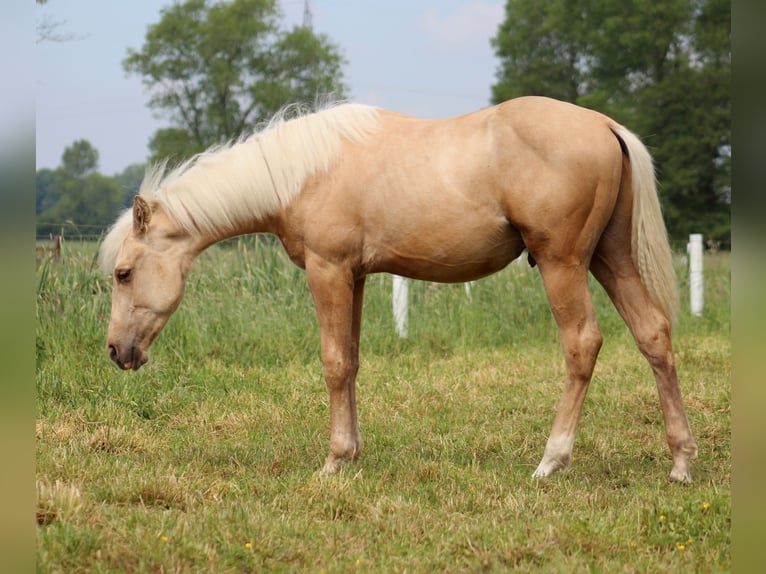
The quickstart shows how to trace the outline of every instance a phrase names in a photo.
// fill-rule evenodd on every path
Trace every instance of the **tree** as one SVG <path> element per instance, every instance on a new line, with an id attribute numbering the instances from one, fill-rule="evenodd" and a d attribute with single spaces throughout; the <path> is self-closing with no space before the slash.
<path id="1" fill-rule="evenodd" d="M 506 5 L 506 19 L 500 26 L 497 35 L 491 41 L 500 60 L 497 76 L 499 81 L 492 88 L 492 98 L 495 103 L 525 95 L 543 95 L 573 102 L 580 96 L 587 62 L 587 25 L 584 9 L 575 2 L 564 0 L 510 1 Z"/>
<path id="2" fill-rule="evenodd" d="M 75 36 L 69 33 L 64 33 L 60 32 L 61 27 L 66 21 L 53 20 L 47 16 L 42 16 L 36 25 L 37 37 L 37 42 L 65 42 L 75 39 Z M 47 4 L 47 0 L 36 0 L 36 4 L 42 6 Z"/>
<path id="3" fill-rule="evenodd" d="M 62 157 L 62 162 L 59 170 L 64 178 L 75 179 L 79 179 L 83 178 L 90 173 L 95 172 L 98 167 L 99 155 L 98 151 L 85 138 L 74 142 L 64 150 Z"/>
<path id="4" fill-rule="evenodd" d="M 730 0 L 641 0 L 589 2 L 582 0 L 507 0 L 506 17 L 492 42 L 500 61 L 492 96 L 495 103 L 515 96 L 531 94 L 547 95 L 605 112 L 643 136 L 653 154 L 657 168 L 664 211 L 671 236 L 681 239 L 691 232 L 701 232 L 710 238 L 727 241 L 730 236 L 730 117 Z"/>
<path id="5" fill-rule="evenodd" d="M 119 178 L 107 177 L 97 172 L 99 152 L 86 140 L 80 139 L 64 149 L 60 166 L 55 170 L 42 169 L 37 172 L 37 234 L 59 233 L 63 223 L 78 226 L 105 226 L 112 222 L 121 209 L 126 205 L 126 193 Z M 122 176 L 122 183 L 135 179 L 135 170 L 126 169 Z M 89 234 L 94 230 L 86 227 L 85 232 Z"/>
<path id="6" fill-rule="evenodd" d="M 214 3 L 208 0 L 186 0 L 164 8 L 159 22 L 149 27 L 145 43 L 140 51 L 130 49 L 123 63 L 126 72 L 141 75 L 151 91 L 149 106 L 170 120 L 172 125 L 155 133 L 150 145 L 154 161 L 170 156 L 182 159 L 211 145 L 235 138 L 251 130 L 260 121 L 267 119 L 287 103 L 296 102 L 312 103 L 316 98 L 330 91 L 342 98 L 346 90 L 342 80 L 342 57 L 337 47 L 324 35 L 317 35 L 310 28 L 300 27 L 286 33 L 279 28 L 279 11 L 275 0 L 234 0 Z"/>
<path id="7" fill-rule="evenodd" d="M 51 209 L 59 199 L 56 172 L 52 170 L 44 168 L 37 171 L 36 176 L 36 214 L 39 215 Z"/>
<path id="8" fill-rule="evenodd" d="M 60 199 L 48 215 L 52 220 L 60 222 L 72 221 L 76 225 L 99 226 L 105 226 L 111 223 L 120 209 L 124 204 L 124 194 L 116 179 L 97 173 L 92 173 L 81 179 L 63 179 Z"/>

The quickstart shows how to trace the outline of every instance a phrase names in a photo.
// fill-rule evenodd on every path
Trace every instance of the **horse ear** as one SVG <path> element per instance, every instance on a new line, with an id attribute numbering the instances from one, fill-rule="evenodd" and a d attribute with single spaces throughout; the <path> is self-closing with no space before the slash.
<path id="1" fill-rule="evenodd" d="M 138 195 L 134 196 L 133 215 L 133 227 L 136 232 L 140 234 L 146 233 L 152 214 L 150 205 L 145 199 Z"/>

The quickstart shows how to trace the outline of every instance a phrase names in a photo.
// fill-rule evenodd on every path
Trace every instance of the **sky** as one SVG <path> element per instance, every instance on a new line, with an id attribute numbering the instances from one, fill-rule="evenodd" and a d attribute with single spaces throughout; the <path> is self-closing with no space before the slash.
<path id="1" fill-rule="evenodd" d="M 378 106 L 421 117 L 445 117 L 466 113 L 488 106 L 498 63 L 490 43 L 504 16 L 504 1 L 480 0 L 391 0 L 387 1 L 309 0 L 314 30 L 328 35 L 347 60 L 343 73 L 352 101 Z M 140 76 L 126 74 L 121 66 L 129 48 L 141 50 L 148 26 L 159 21 L 161 8 L 172 1 L 95 2 L 91 0 L 53 0 L 36 8 L 36 21 L 60 22 L 56 31 L 71 38 L 64 42 L 39 42 L 35 47 L 36 169 L 58 167 L 64 149 L 78 139 L 86 139 L 99 151 L 99 172 L 113 176 L 129 165 L 147 161 L 149 140 L 157 129 L 171 124 L 147 107 L 148 95 Z M 305 0 L 280 0 L 285 29 L 302 22 Z"/>

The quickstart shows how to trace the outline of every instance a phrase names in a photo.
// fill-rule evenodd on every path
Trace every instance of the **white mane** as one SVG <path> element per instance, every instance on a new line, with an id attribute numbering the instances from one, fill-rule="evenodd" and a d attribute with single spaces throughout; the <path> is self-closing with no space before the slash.
<path id="1" fill-rule="evenodd" d="M 276 115 L 263 130 L 254 133 L 248 137 L 225 145 L 212 147 L 167 173 L 164 162 L 148 169 L 139 191 L 140 196 L 160 201 L 166 211 L 189 233 L 223 235 L 249 221 L 261 219 L 276 212 L 301 192 L 307 177 L 328 170 L 340 154 L 343 139 L 358 143 L 379 127 L 377 108 L 356 104 L 340 104 L 309 114 L 286 120 L 287 113 L 295 110 L 294 106 L 289 106 Z M 111 274 L 118 251 L 131 229 L 132 216 L 130 208 L 120 216 L 104 239 L 100 251 L 100 264 L 105 273 Z"/>

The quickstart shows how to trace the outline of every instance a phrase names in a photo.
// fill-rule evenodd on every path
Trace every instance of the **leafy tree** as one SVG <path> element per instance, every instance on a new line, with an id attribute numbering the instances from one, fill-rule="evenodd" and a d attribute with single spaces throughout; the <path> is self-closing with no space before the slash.
<path id="1" fill-rule="evenodd" d="M 56 171 L 45 168 L 37 171 L 36 176 L 36 214 L 39 215 L 51 209 L 59 199 Z"/>
<path id="2" fill-rule="evenodd" d="M 76 141 L 64 150 L 60 165 L 55 171 L 45 169 L 37 171 L 37 233 L 42 235 L 59 233 L 63 224 L 70 224 L 74 226 L 105 226 L 112 222 L 119 211 L 126 203 L 126 193 L 122 184 L 135 175 L 128 167 L 118 178 L 107 177 L 97 172 L 98 162 L 98 151 L 85 139 Z M 83 232 L 90 234 L 94 229 L 85 227 Z"/>
<path id="3" fill-rule="evenodd" d="M 185 0 L 164 8 L 159 22 L 149 27 L 143 47 L 138 51 L 130 49 L 123 63 L 126 72 L 141 75 L 151 91 L 149 105 L 171 121 L 172 126 L 159 130 L 152 139 L 150 146 L 154 160 L 172 156 L 181 159 L 216 143 L 237 137 L 273 114 L 286 104 L 295 101 L 311 103 L 320 95 L 330 92 L 341 98 L 345 94 L 341 66 L 344 61 L 337 48 L 325 35 L 317 35 L 310 28 L 301 27 L 285 32 L 279 28 L 279 13 L 276 0 L 233 0 L 215 3 L 208 0 Z"/>
<path id="4" fill-rule="evenodd" d="M 664 210 L 671 236 L 682 238 L 690 232 L 703 232 L 707 237 L 727 241 L 730 236 L 730 116 L 730 0 L 603 0 L 595 3 L 582 0 L 507 0 L 506 17 L 492 42 L 500 61 L 492 99 L 496 103 L 512 97 L 531 94 L 547 95 L 605 112 L 643 136 L 655 158 Z"/>
<path id="5" fill-rule="evenodd" d="M 71 221 L 78 225 L 85 225 L 94 226 L 110 224 L 124 203 L 124 194 L 116 179 L 97 173 L 92 173 L 81 179 L 64 179 L 62 183 L 61 196 L 59 201 L 49 214 L 51 218 L 60 222 Z"/>
<path id="6" fill-rule="evenodd" d="M 194 138 L 187 127 L 169 127 L 167 128 L 161 128 L 156 131 L 149 141 L 150 161 L 156 163 L 166 158 L 171 157 L 180 159 L 190 157 L 203 150 L 208 146 L 204 143 L 199 143 L 207 140 Z"/>
<path id="7" fill-rule="evenodd" d="M 98 167 L 99 153 L 87 140 L 82 139 L 76 141 L 65 149 L 62 156 L 62 162 L 59 170 L 64 178 L 77 179 L 81 179 L 90 173 L 95 172 Z"/>
<path id="8" fill-rule="evenodd" d="M 509 0 L 506 5 L 506 18 L 499 28 L 497 36 L 491 40 L 499 59 L 498 83 L 492 86 L 492 98 L 495 103 L 525 95 L 543 95 L 574 102 L 580 95 L 587 63 L 587 23 L 584 10 L 578 1 L 555 0 L 519 1 Z"/>
<path id="9" fill-rule="evenodd" d="M 267 117 L 287 103 L 298 102 L 311 104 L 315 102 L 319 96 L 331 95 L 335 97 L 342 97 L 346 89 L 340 81 L 344 61 L 340 53 L 332 47 L 330 39 L 324 34 L 317 35 L 309 28 L 300 26 L 286 33 L 276 42 L 272 60 L 268 64 L 261 88 L 269 94 L 268 101 L 269 107 Z"/>

